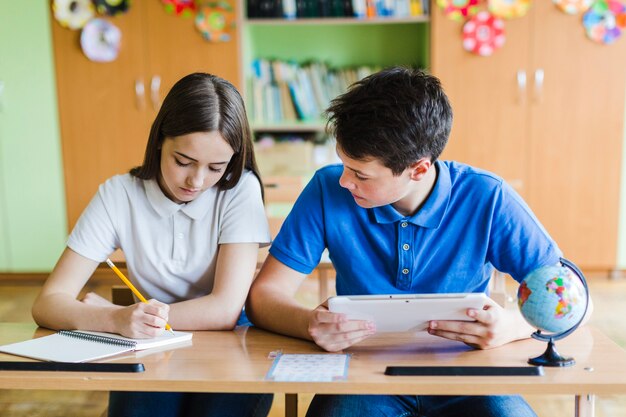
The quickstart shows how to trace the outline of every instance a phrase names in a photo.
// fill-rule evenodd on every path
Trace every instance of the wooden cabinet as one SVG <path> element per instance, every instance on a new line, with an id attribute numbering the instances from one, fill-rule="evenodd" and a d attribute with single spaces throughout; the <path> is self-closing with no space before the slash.
<path id="1" fill-rule="evenodd" d="M 446 18 L 438 8 L 433 8 L 431 40 L 431 65 L 433 73 L 440 77 L 453 105 L 455 116 L 451 139 L 443 158 L 458 160 L 496 172 L 516 187 L 563 250 L 564 255 L 585 269 L 613 269 L 616 265 L 619 189 L 626 80 L 626 39 L 622 38 L 610 46 L 596 44 L 586 38 L 579 18 L 562 13 L 548 1 L 534 2 L 527 17 L 506 21 L 506 44 L 491 57 L 480 57 L 464 52 L 461 43 L 461 25 Z"/>
<path id="2" fill-rule="evenodd" d="M 210 72 L 229 80 L 239 88 L 238 34 L 234 33 L 231 41 L 224 43 L 210 43 L 204 40 L 196 29 L 192 19 L 166 14 L 160 1 L 147 0 L 134 2 L 128 13 L 110 19 L 122 31 L 122 44 L 118 59 L 109 63 L 93 63 L 84 56 L 78 44 L 79 33 L 63 28 L 55 21 L 52 26 L 65 176 L 68 225 L 71 229 L 100 184 L 112 175 L 123 173 L 141 163 L 150 127 L 162 100 L 173 84 L 184 75 L 195 71 Z"/>

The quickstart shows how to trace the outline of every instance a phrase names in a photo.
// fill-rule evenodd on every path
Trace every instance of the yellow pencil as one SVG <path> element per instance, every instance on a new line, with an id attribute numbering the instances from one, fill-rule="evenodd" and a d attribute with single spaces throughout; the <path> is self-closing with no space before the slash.
<path id="1" fill-rule="evenodd" d="M 124 275 L 115 265 L 111 260 L 107 258 L 106 261 L 107 264 L 116 274 L 124 283 L 143 303 L 147 303 L 147 300 L 145 298 L 134 286 Z M 170 325 L 166 323 L 165 329 L 169 331 L 173 334 L 173 331 Z"/>

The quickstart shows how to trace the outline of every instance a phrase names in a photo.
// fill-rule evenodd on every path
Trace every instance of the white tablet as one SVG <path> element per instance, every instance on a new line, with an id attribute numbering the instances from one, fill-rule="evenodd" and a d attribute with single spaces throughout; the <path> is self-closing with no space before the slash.
<path id="1" fill-rule="evenodd" d="M 328 302 L 330 312 L 345 313 L 349 319 L 364 320 L 369 320 L 375 323 L 378 332 L 392 332 L 421 331 L 427 329 L 429 320 L 456 320 L 471 321 L 466 314 L 467 309 L 483 309 L 488 297 L 483 293 L 449 293 L 445 294 L 406 294 L 351 296 L 341 296 L 331 297 Z"/>

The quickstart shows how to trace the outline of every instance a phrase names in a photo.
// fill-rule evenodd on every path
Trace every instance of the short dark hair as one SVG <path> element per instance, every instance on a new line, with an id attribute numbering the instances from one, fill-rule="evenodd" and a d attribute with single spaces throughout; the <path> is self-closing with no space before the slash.
<path id="1" fill-rule="evenodd" d="M 165 98 L 151 128 L 144 158 L 143 164 L 130 170 L 131 175 L 143 179 L 156 179 L 160 170 L 161 147 L 165 137 L 175 137 L 192 133 L 217 131 L 231 147 L 234 153 L 222 177 L 216 185 L 221 189 L 229 189 L 235 186 L 241 177 L 244 168 L 251 170 L 260 179 L 254 155 L 251 132 L 242 98 L 236 88 L 229 82 L 217 76 L 205 73 L 192 73 L 177 81 Z"/>
<path id="2" fill-rule="evenodd" d="M 347 92 L 334 99 L 326 111 L 328 118 L 327 131 L 336 137 L 339 149 L 352 159 L 377 158 L 397 176 L 412 164 L 422 158 L 427 157 L 433 162 L 439 157 L 447 142 L 451 128 L 453 115 L 451 107 L 439 80 L 435 77 L 420 70 L 403 67 L 391 67 L 369 76 L 353 84 Z"/>

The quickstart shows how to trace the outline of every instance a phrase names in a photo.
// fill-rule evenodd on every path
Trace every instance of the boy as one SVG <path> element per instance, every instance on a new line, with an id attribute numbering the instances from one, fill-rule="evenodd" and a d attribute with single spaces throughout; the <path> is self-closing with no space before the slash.
<path id="1" fill-rule="evenodd" d="M 324 304 L 311 311 L 295 302 L 294 295 L 301 282 L 316 266 L 324 249 L 328 250 L 336 271 L 336 287 L 338 295 L 420 293 L 485 292 L 494 267 L 520 281 L 536 267 L 557 264 L 562 253 L 521 198 L 500 178 L 488 172 L 457 163 L 437 160 L 447 143 L 452 121 L 452 110 L 438 79 L 420 71 L 396 67 L 379 72 L 356 83 L 348 92 L 334 100 L 328 110 L 330 129 L 337 139 L 337 154 L 344 164 L 320 169 L 298 199 L 270 250 L 270 254 L 251 289 L 246 311 L 256 325 L 279 333 L 311 340 L 327 351 L 339 351 L 361 341 L 376 332 L 374 323 L 347 319 L 343 315 L 330 313 Z M 420 396 L 382 396 L 318 395 L 313 399 L 307 415 L 342 416 L 360 415 L 531 416 L 536 415 L 522 398 L 515 396 L 468 397 Z M 506 310 L 489 300 L 482 310 L 468 310 L 468 317 L 476 321 L 430 321 L 428 331 L 432 335 L 463 342 L 478 349 L 492 348 L 529 336 L 533 331 L 517 311 Z"/>

